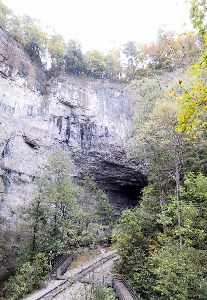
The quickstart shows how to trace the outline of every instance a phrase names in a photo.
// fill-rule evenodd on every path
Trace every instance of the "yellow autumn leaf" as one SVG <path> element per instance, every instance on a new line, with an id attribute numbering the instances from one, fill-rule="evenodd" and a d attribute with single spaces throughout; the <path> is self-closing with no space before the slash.
<path id="1" fill-rule="evenodd" d="M 173 97 L 174 96 L 174 92 L 171 90 L 168 95 L 170 96 L 168 97 Z"/>

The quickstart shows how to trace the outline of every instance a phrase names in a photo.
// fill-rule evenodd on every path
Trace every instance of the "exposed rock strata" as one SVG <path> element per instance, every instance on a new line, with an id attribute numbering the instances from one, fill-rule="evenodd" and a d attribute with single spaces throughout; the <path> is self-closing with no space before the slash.
<path id="1" fill-rule="evenodd" d="M 39 64 L 34 62 L 19 44 L 11 38 L 0 28 L 0 151 L 1 155 L 0 168 L 0 190 L 2 197 L 0 209 L 6 217 L 12 223 L 18 206 L 32 198 L 35 190 L 34 179 L 40 172 L 54 146 L 61 147 L 70 154 L 78 168 L 76 177 L 79 181 L 86 175 L 92 176 L 103 189 L 107 190 L 113 202 L 121 206 L 131 204 L 136 200 L 137 191 L 146 184 L 146 178 L 141 174 L 139 166 L 131 162 L 127 161 L 125 152 L 126 148 L 126 135 L 130 131 L 134 115 L 134 104 L 132 92 L 123 85 L 116 83 L 111 83 L 105 80 L 96 80 L 70 76 L 62 72 L 57 76 L 46 80 L 46 74 Z"/>

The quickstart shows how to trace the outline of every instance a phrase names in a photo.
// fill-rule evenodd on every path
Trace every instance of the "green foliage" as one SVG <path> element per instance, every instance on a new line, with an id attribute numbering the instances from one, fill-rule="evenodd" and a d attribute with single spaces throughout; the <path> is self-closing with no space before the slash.
<path id="1" fill-rule="evenodd" d="M 200 58 L 198 62 L 191 67 L 190 72 L 192 76 L 193 82 L 190 86 L 182 85 L 182 95 L 180 98 L 180 109 L 178 115 L 178 122 L 177 131 L 186 135 L 188 139 L 194 138 L 195 139 L 203 135 L 205 139 L 206 132 L 207 120 L 207 95 L 206 80 L 207 58 L 207 53 L 206 49 L 207 41 L 207 31 L 206 17 L 207 7 L 206 0 L 190 0 L 191 6 L 191 18 L 194 28 L 199 31 L 199 35 L 202 41 L 201 45 L 203 50 Z"/>
<path id="2" fill-rule="evenodd" d="M 184 189 L 182 190 L 182 194 L 184 198 L 190 199 L 196 204 L 200 203 L 203 206 L 207 205 L 207 177 L 200 173 L 197 174 L 197 175 L 193 173 L 189 173 L 185 178 L 184 183 Z"/>
<path id="3" fill-rule="evenodd" d="M 200 70 L 196 66 L 193 71 L 196 76 L 196 82 L 192 80 L 189 73 L 185 78 L 187 83 L 180 80 L 180 84 L 177 88 L 174 80 L 180 78 L 177 72 L 173 74 L 170 84 L 168 79 L 168 84 L 163 80 L 164 76 L 157 75 L 152 79 L 135 80 L 131 84 L 137 94 L 141 116 L 136 123 L 133 134 L 136 145 L 131 154 L 143 163 L 151 185 L 146 188 L 140 205 L 130 215 L 130 220 L 136 220 L 129 232 L 130 221 L 124 222 L 125 218 L 123 213 L 115 236 L 119 253 L 121 260 L 119 264 L 120 271 L 131 280 L 134 286 L 145 299 L 206 299 L 206 264 L 201 263 L 206 259 L 207 226 L 206 228 L 206 177 L 200 173 L 184 173 L 193 170 L 198 172 L 205 169 L 206 164 L 205 143 L 202 139 L 198 139 L 196 144 L 189 141 L 183 136 L 185 130 L 178 130 L 180 115 L 185 118 L 185 124 L 188 117 L 191 123 L 195 119 L 195 132 L 198 136 L 201 132 L 205 134 L 205 110 L 201 102 L 206 101 L 205 86 L 205 71 L 200 63 Z M 168 51 L 168 42 L 172 48 L 179 47 L 171 37 L 161 33 L 156 44 L 147 50 L 143 46 L 142 51 L 151 51 L 150 58 L 154 56 L 148 67 L 155 71 L 173 69 L 171 62 L 175 61 L 178 68 L 183 66 L 173 52 L 166 56 L 159 55 L 159 51 Z M 192 100 L 192 108 L 187 107 L 187 111 L 180 111 L 181 101 L 185 101 L 179 96 L 185 91 L 185 98 L 189 97 L 188 102 Z M 136 250 L 138 244 L 145 245 L 144 251 Z M 197 55 L 196 50 L 190 54 L 193 62 Z M 186 41 L 194 36 L 189 34 Z M 173 98 L 175 92 L 178 98 Z M 199 108 L 195 106 L 196 100 Z M 137 236 L 137 232 L 143 234 Z M 178 119 L 178 125 L 175 131 Z"/>
<path id="4" fill-rule="evenodd" d="M 113 207 L 109 202 L 108 198 L 106 194 L 103 190 L 99 189 L 98 188 L 97 195 L 98 198 L 97 203 L 97 212 L 99 221 L 104 225 L 108 225 L 113 224 L 115 211 Z"/>
<path id="5" fill-rule="evenodd" d="M 130 281 L 136 289 L 141 295 L 147 299 L 148 292 L 152 284 L 153 280 L 149 267 L 149 262 L 148 258 L 151 250 L 150 249 L 156 245 L 157 241 L 156 235 L 157 231 L 155 227 L 156 221 L 156 215 L 158 208 L 156 207 L 156 203 L 151 202 L 151 200 L 149 204 L 149 198 L 153 197 L 149 195 L 149 192 L 145 200 L 139 210 L 138 208 L 131 210 L 127 210 L 122 213 L 120 220 L 117 226 L 115 231 L 114 238 L 120 259 L 118 266 L 119 271 L 127 276 Z"/>
<path id="6" fill-rule="evenodd" d="M 207 28 L 206 19 L 205 20 L 207 9 L 207 5 L 206 0 L 190 0 L 191 5 L 190 14 L 192 23 L 195 29 L 199 30 L 199 33 L 201 37 L 204 37 L 206 33 Z"/>
<path id="7" fill-rule="evenodd" d="M 106 56 L 105 61 L 106 59 L 106 74 L 107 78 L 114 80 L 118 80 L 122 78 L 122 74 L 123 70 L 122 71 L 121 57 L 121 53 L 119 49 L 114 49 L 116 50 L 111 50 Z"/>
<path id="8" fill-rule="evenodd" d="M 32 240 L 32 252 L 34 253 L 40 251 L 47 253 L 52 250 L 55 256 L 65 252 L 72 239 L 72 235 L 70 229 L 73 225 L 75 213 L 77 206 L 77 199 L 79 191 L 78 187 L 71 178 L 71 174 L 73 167 L 70 160 L 65 153 L 60 151 L 55 153 L 50 158 L 46 169 L 46 173 L 43 177 L 39 179 L 38 185 L 39 189 L 39 193 L 26 210 L 25 213 L 25 217 L 27 222 L 25 225 L 30 228 Z M 72 233 L 77 235 L 77 232 Z"/>
<path id="9" fill-rule="evenodd" d="M 66 51 L 66 45 L 64 39 L 61 35 L 57 34 L 54 34 L 49 38 L 48 43 L 48 50 L 51 56 L 51 62 L 52 68 L 60 66 L 64 64 L 64 58 Z"/>
<path id="10" fill-rule="evenodd" d="M 115 221 L 115 211 L 112 204 L 110 204 L 109 200 L 106 194 L 102 189 L 98 188 L 94 181 L 90 177 L 86 177 L 84 181 L 83 191 L 82 198 L 83 196 L 82 202 L 84 206 L 84 212 L 88 221 L 86 225 L 87 230 L 90 223 L 98 224 L 94 228 L 96 228 L 95 232 L 98 231 L 104 232 L 103 237 L 99 237 L 98 239 L 100 243 L 105 241 L 109 242 L 111 241 L 112 231 Z M 79 211 L 81 211 L 80 206 L 79 207 Z"/>
<path id="11" fill-rule="evenodd" d="M 35 199 L 24 210 L 24 222 L 23 226 L 28 233 L 29 237 L 29 250 L 27 245 L 22 251 L 24 257 L 31 258 L 34 253 L 41 252 L 48 253 L 52 251 L 54 257 L 66 253 L 70 252 L 81 247 L 85 247 L 95 243 L 101 242 L 106 240 L 110 241 L 114 222 L 114 210 L 103 190 L 97 188 L 94 182 L 89 179 L 85 180 L 85 183 L 83 187 L 78 186 L 72 179 L 72 175 L 74 171 L 74 167 L 71 162 L 66 153 L 62 151 L 57 151 L 49 159 L 44 175 L 37 180 L 39 192 Z M 104 231 L 102 238 L 99 233 Z"/>
<path id="12" fill-rule="evenodd" d="M 193 62 L 195 62 L 200 52 L 197 36 L 192 32 L 187 33 L 178 35 L 173 32 L 165 32 L 161 29 L 158 33 L 157 40 L 153 43 L 137 45 L 137 44 L 133 42 L 128 42 L 125 46 L 124 44 L 123 52 L 126 56 L 125 75 L 128 82 L 135 79 L 139 79 L 143 77 L 156 76 L 161 74 L 164 72 L 171 72 L 179 68 L 183 68 L 187 66 Z"/>
<path id="13" fill-rule="evenodd" d="M 146 299 L 177 299 L 181 300 L 188 299 L 205 299 L 207 291 L 206 281 L 207 277 L 206 253 L 207 237 L 207 209 L 206 205 L 207 197 L 207 177 L 200 173 L 198 174 L 189 173 L 185 177 L 183 184 L 180 188 L 180 201 L 171 193 L 165 200 L 162 206 L 160 206 L 159 192 L 156 191 L 154 187 L 145 188 L 143 199 L 139 207 L 133 210 L 124 211 L 116 228 L 115 237 L 116 244 L 120 258 L 119 268 L 120 272 L 127 276 L 139 293 Z M 182 236 L 182 246 L 180 243 L 180 236 Z"/>
<path id="14" fill-rule="evenodd" d="M 26 15 L 23 16 L 18 18 L 16 17 L 15 16 L 13 22 L 9 29 L 9 31 L 14 38 L 20 42 L 29 53 L 32 58 L 32 59 L 39 60 L 41 55 L 44 56 L 44 52 L 46 47 L 47 40 L 47 36 L 45 32 L 41 29 L 41 25 L 40 22 Z"/>
<path id="15" fill-rule="evenodd" d="M 125 74 L 128 81 L 134 80 L 137 74 L 138 65 L 137 67 L 138 61 L 138 55 L 137 50 L 136 43 L 129 41 L 128 43 L 124 45 L 123 53 L 126 55 L 127 62 L 126 67 Z"/>
<path id="16" fill-rule="evenodd" d="M 186 247 L 183 251 L 175 244 L 170 243 L 170 244 L 163 247 L 154 253 L 151 258 L 152 270 L 155 276 L 155 281 L 154 290 L 159 296 L 152 299 L 159 299 L 166 300 L 170 299 L 175 300 L 184 300 L 189 299 L 193 300 L 200 299 L 206 299 L 207 291 L 207 285 L 206 280 L 207 272 L 206 257 L 207 253 L 203 250 L 198 251 L 193 248 Z"/>
<path id="17" fill-rule="evenodd" d="M 67 72 L 72 73 L 76 75 L 78 75 L 84 72 L 85 66 L 84 57 L 82 52 L 80 43 L 74 40 L 70 40 L 67 45 L 67 47 L 65 57 L 65 68 Z"/>
<path id="18" fill-rule="evenodd" d="M 95 286 L 93 290 L 92 289 L 92 294 L 91 294 L 89 299 L 92 300 L 116 300 L 117 298 L 116 294 L 113 290 L 112 288 L 108 288 L 104 285 L 98 284 L 100 285 Z"/>
<path id="19" fill-rule="evenodd" d="M 154 107 L 156 102 L 160 99 L 162 98 L 166 91 L 166 87 L 165 86 L 159 78 L 149 78 L 148 77 L 141 79 L 132 81 L 130 85 L 133 90 L 135 91 L 136 95 L 137 106 L 139 107 L 140 112 L 135 124 L 136 128 L 135 129 L 145 122 L 149 117 L 149 114 L 152 113 Z"/>
<path id="20" fill-rule="evenodd" d="M 11 10 L 8 9 L 5 4 L 2 3 L 2 1 L 0 1 L 0 26 L 5 27 L 11 14 Z"/>
<path id="21" fill-rule="evenodd" d="M 169 99 L 165 99 L 155 102 L 153 111 L 144 122 L 141 127 L 137 123 L 134 132 L 135 147 L 131 153 L 140 158 L 147 167 L 148 172 L 152 181 L 157 183 L 162 190 L 164 190 L 166 186 L 175 181 L 176 165 L 180 170 L 181 166 L 182 144 L 182 139 L 175 131 L 174 126 L 176 121 L 177 111 L 177 105 Z"/>
<path id="22" fill-rule="evenodd" d="M 106 59 L 104 54 L 96 50 L 94 50 L 86 53 L 85 57 L 87 74 L 88 74 L 91 76 L 98 78 L 104 78 L 105 75 L 106 77 Z"/>
<path id="23" fill-rule="evenodd" d="M 20 259 L 18 255 L 20 248 L 20 243 L 22 242 L 21 237 L 21 233 L 17 232 L 19 231 L 13 232 L 10 231 L 6 228 L 5 223 L 6 223 L 4 218 L 0 216 L 0 265 L 2 269 L 7 268 L 13 270 L 18 263 L 19 263 Z"/>
<path id="24" fill-rule="evenodd" d="M 16 275 L 13 277 L 11 277 L 6 285 L 6 299 L 11 300 L 16 300 L 20 299 L 27 294 L 36 288 L 41 287 L 39 286 L 43 283 L 42 282 L 46 277 L 49 270 L 49 266 L 47 257 L 42 253 L 37 253 L 39 254 L 36 254 L 32 262 L 27 262 L 22 265 L 18 270 Z"/>
<path id="25" fill-rule="evenodd" d="M 198 42 L 196 36 L 192 33 L 188 33 L 181 35 L 177 35 L 171 32 L 165 32 L 161 29 L 158 34 L 157 41 L 153 43 L 137 45 L 135 42 L 130 41 L 121 47 L 121 49 L 114 49 L 106 55 L 96 50 L 90 51 L 83 55 L 80 44 L 76 40 L 65 41 L 61 35 L 55 33 L 49 34 L 43 30 L 40 22 L 27 16 L 17 17 L 0 1 L 0 25 L 4 27 L 14 38 L 20 42 L 29 53 L 33 60 L 45 63 L 47 66 L 51 65 L 51 75 L 55 69 L 64 69 L 69 73 L 77 75 L 83 74 L 97 78 L 106 78 L 114 80 L 120 80 L 128 82 L 132 80 L 150 75 L 154 75 L 165 71 L 170 71 L 185 66 L 194 61 L 199 52 Z M 50 55 L 51 63 L 48 63 L 48 54 Z"/>
<path id="26" fill-rule="evenodd" d="M 182 95 L 179 99 L 180 103 L 179 102 L 180 107 L 178 115 L 178 122 L 177 131 L 180 133 L 185 133 L 187 136 L 187 138 L 197 138 L 202 135 L 206 133 L 207 119 L 207 90 L 205 78 L 206 68 L 206 62 L 195 64 L 192 68 L 190 73 L 192 74 L 193 78 L 193 84 L 189 87 L 182 85 Z"/>

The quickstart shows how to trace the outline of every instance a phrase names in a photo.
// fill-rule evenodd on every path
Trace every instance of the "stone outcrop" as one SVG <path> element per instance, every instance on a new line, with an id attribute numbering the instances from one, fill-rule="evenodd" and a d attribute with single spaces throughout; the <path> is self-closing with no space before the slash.
<path id="1" fill-rule="evenodd" d="M 32 60 L 22 47 L 0 28 L 0 151 L 1 155 L 0 166 L 0 190 L 2 197 L 0 205 L 1 212 L 6 216 L 8 223 L 12 223 L 18 206 L 32 199 L 35 191 L 34 178 L 38 176 L 53 148 L 58 147 L 65 149 L 74 161 L 77 167 L 76 180 L 82 180 L 85 175 L 92 176 L 97 183 L 108 192 L 111 199 L 117 206 L 132 205 L 137 199 L 137 194 L 146 183 L 146 178 L 142 175 L 140 166 L 126 159 L 126 136 L 130 131 L 135 114 L 133 93 L 124 85 L 117 83 L 112 83 L 106 80 L 98 80 L 72 76 L 61 71 L 57 76 L 48 78 L 40 64 Z"/>

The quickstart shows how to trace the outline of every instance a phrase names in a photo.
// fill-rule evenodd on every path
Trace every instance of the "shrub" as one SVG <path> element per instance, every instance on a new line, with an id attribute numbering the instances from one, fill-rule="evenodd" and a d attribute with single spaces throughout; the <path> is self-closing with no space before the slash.
<path id="1" fill-rule="evenodd" d="M 42 281 L 45 279 L 47 274 L 49 270 L 49 267 L 48 260 L 45 254 L 41 253 L 38 253 L 34 258 L 33 262 L 27 262 L 22 265 L 18 270 L 15 276 L 11 277 L 6 285 L 6 299 L 13 300 L 23 299 L 22 298 L 22 297 L 41 285 Z"/>
<path id="2" fill-rule="evenodd" d="M 108 288 L 105 286 L 101 284 L 97 285 L 94 289 L 90 298 L 90 300 L 116 300 L 117 298 L 115 293 L 112 288 Z"/>

